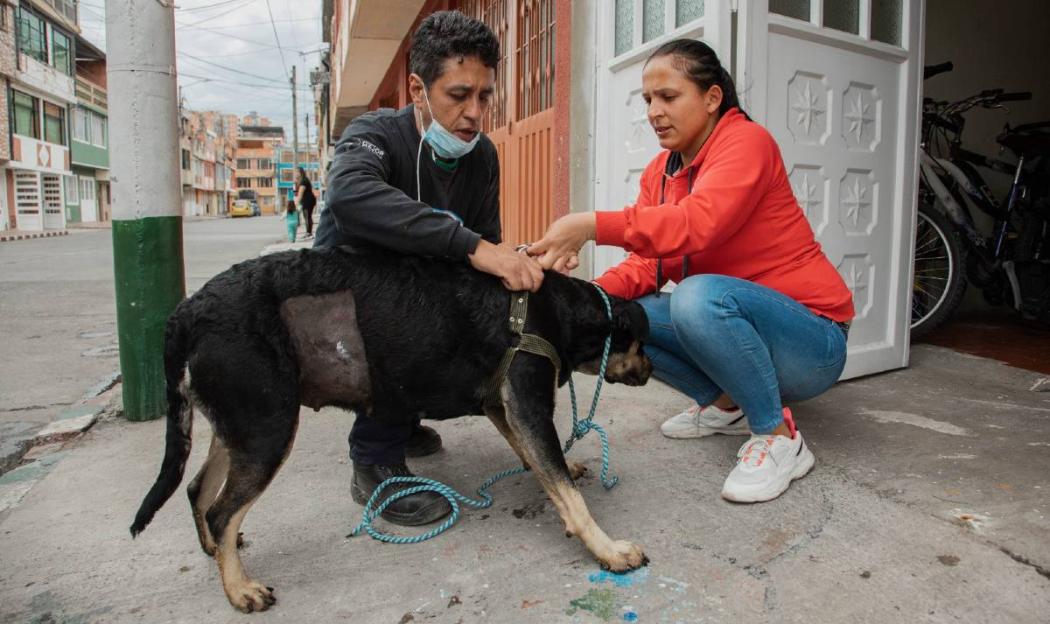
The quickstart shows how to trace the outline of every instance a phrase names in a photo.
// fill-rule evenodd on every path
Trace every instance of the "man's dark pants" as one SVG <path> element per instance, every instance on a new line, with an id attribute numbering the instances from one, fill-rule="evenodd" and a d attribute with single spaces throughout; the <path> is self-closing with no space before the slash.
<path id="1" fill-rule="evenodd" d="M 376 419 L 363 415 L 356 416 L 349 436 L 350 456 L 353 462 L 363 465 L 394 465 L 405 461 L 405 448 L 417 423 L 394 424 L 380 423 Z"/>

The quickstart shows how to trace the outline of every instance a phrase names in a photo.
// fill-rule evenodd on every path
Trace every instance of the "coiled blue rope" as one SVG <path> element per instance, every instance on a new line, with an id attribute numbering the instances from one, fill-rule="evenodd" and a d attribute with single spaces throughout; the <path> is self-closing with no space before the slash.
<path id="1" fill-rule="evenodd" d="M 391 477 L 378 485 L 364 507 L 361 521 L 347 537 L 353 537 L 365 532 L 375 539 L 388 543 L 399 544 L 413 544 L 428 540 L 442 533 L 457 522 L 460 512 L 459 501 L 476 509 L 488 508 L 495 502 L 487 490 L 494 484 L 507 477 L 525 472 L 525 467 L 517 467 L 497 473 L 485 481 L 477 490 L 478 499 L 472 499 L 459 493 L 454 489 L 438 481 L 422 477 Z M 451 506 L 452 512 L 448 518 L 437 527 L 416 536 L 399 536 L 387 534 L 375 529 L 372 523 L 389 506 L 399 499 L 422 491 L 433 491 L 445 497 Z M 602 464 L 600 478 L 604 487 L 609 490 L 617 484 L 618 477 L 608 478 L 609 460 L 609 447 L 607 434 L 601 426 L 593 422 L 606 369 L 611 346 L 612 331 L 605 341 L 595 391 L 588 416 L 582 420 L 578 419 L 576 396 L 571 374 L 569 382 L 573 421 L 571 432 L 562 452 L 567 453 L 578 439 L 582 438 L 591 430 L 598 431 L 602 449 Z M 397 492 L 376 505 L 384 488 L 399 483 L 415 483 L 419 485 Z M 612 312 L 610 300 L 604 290 L 595 284 L 605 306 L 608 317 L 612 321 Z"/>

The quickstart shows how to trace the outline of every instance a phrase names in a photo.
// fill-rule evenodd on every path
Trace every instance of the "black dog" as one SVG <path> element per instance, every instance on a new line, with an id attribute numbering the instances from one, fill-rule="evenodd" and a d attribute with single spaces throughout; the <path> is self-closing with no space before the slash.
<path id="1" fill-rule="evenodd" d="M 402 422 L 415 416 L 442 419 L 482 413 L 486 387 L 507 349 L 519 340 L 507 324 L 512 297 L 495 278 L 458 265 L 390 256 L 362 256 L 333 249 L 282 253 L 241 263 L 217 276 L 179 305 L 167 323 L 165 353 L 168 411 L 165 457 L 158 478 L 141 505 L 131 529 L 133 537 L 142 531 L 180 483 L 191 446 L 192 409 L 194 405 L 209 419 L 215 432 L 206 461 L 187 489 L 202 549 L 217 559 L 225 592 L 233 606 L 243 611 L 264 610 L 274 603 L 273 590 L 247 577 L 237 552 L 238 531 L 245 514 L 269 484 L 289 452 L 297 429 L 300 404 L 318 409 L 331 404 L 386 422 Z M 572 479 L 582 473 L 582 465 L 567 466 L 554 426 L 555 366 L 549 358 L 519 351 L 498 389 L 498 406 L 483 409 L 527 467 L 532 468 L 564 520 L 567 534 L 579 536 L 605 567 L 618 572 L 637 568 L 647 561 L 640 548 L 629 542 L 611 540 L 594 522 Z M 636 385 L 645 384 L 653 367 L 640 348 L 649 331 L 644 311 L 637 303 L 614 300 L 612 321 L 594 286 L 549 271 L 540 290 L 529 298 L 525 332 L 544 338 L 555 348 L 562 364 L 556 383 L 564 385 L 573 369 L 596 371 L 606 337 L 612 332 L 612 347 L 605 379 Z M 181 383 L 188 363 L 190 379 Z"/>

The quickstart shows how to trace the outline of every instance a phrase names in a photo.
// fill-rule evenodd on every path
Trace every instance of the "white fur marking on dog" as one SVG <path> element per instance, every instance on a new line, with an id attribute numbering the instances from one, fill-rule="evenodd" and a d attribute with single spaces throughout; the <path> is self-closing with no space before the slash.
<path id="1" fill-rule="evenodd" d="M 336 345 L 336 349 L 339 355 L 342 360 L 349 361 L 351 358 L 350 354 L 344 345 L 343 341 L 339 340 Z"/>

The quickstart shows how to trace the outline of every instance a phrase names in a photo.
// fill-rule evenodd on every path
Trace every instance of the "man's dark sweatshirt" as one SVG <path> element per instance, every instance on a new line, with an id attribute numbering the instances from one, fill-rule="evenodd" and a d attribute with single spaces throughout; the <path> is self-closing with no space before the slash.
<path id="1" fill-rule="evenodd" d="M 419 161 L 420 201 L 416 200 L 416 161 L 420 138 L 415 122 L 414 107 L 410 105 L 400 110 L 383 109 L 367 113 L 354 119 L 344 132 L 336 147 L 334 159 L 327 180 L 326 208 L 320 217 L 314 247 L 345 246 L 361 252 L 383 250 L 412 255 L 463 261 L 475 251 L 481 238 L 498 245 L 501 238 L 499 215 L 499 167 L 495 146 L 484 134 L 471 152 L 453 162 L 435 161 L 430 146 L 424 142 Z M 454 213 L 462 223 L 445 212 Z"/>

